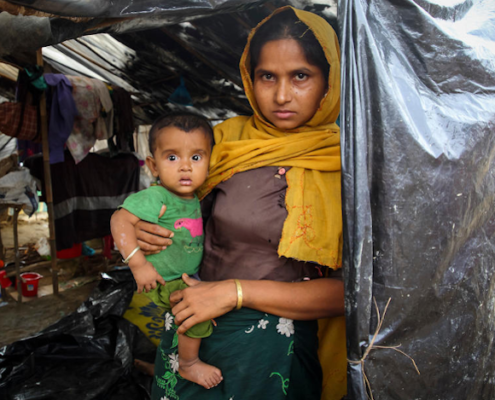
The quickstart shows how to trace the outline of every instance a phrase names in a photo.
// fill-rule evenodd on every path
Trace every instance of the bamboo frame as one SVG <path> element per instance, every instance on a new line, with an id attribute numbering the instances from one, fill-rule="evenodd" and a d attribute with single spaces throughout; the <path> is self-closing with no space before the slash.
<path id="1" fill-rule="evenodd" d="M 40 116 L 42 139 L 43 157 L 44 175 L 45 183 L 46 201 L 48 210 L 49 226 L 49 237 L 51 260 L 53 294 L 57 296 L 59 292 L 58 275 L 58 270 L 56 248 L 53 200 L 52 184 L 49 157 L 48 126 L 46 99 L 46 94 L 42 93 L 40 101 Z M 37 65 L 43 67 L 42 48 L 38 49 L 36 54 L 37 58 Z"/>
<path id="2" fill-rule="evenodd" d="M 22 303 L 22 284 L 20 274 L 20 258 L 19 254 L 18 231 L 18 217 L 19 213 L 24 206 L 14 206 L 14 217 L 13 221 L 14 237 L 15 262 L 15 267 L 17 287 L 18 297 L 18 303 Z"/>

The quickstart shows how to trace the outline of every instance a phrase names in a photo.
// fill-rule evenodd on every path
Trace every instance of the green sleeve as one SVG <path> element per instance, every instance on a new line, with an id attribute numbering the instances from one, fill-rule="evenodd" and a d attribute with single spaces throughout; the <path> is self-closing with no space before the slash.
<path id="1" fill-rule="evenodd" d="M 140 219 L 147 222 L 154 223 L 158 223 L 160 210 L 166 200 L 162 193 L 151 188 L 149 188 L 133 194 L 126 198 L 126 199 L 121 207 L 125 209 Z"/>

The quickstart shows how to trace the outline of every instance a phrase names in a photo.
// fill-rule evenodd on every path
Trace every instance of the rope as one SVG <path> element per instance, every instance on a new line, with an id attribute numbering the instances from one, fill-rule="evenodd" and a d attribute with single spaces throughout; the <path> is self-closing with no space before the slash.
<path id="1" fill-rule="evenodd" d="M 363 355 L 361 359 L 357 361 L 347 359 L 348 362 L 354 364 L 360 364 L 362 369 L 363 377 L 363 382 L 367 388 L 368 392 L 368 399 L 374 400 L 374 399 L 370 382 L 366 375 L 365 370 L 364 363 L 369 354 L 371 350 L 376 349 L 391 349 L 400 353 L 410 359 L 414 366 L 414 367 L 419 376 L 420 372 L 413 358 L 401 350 L 397 349 L 402 345 L 390 346 L 385 346 L 373 345 L 382 327 L 385 318 L 386 312 L 391 301 L 391 298 L 389 298 L 383 312 L 383 316 L 381 316 L 375 297 L 373 297 L 378 319 L 378 324 L 374 334 L 370 343 Z"/>

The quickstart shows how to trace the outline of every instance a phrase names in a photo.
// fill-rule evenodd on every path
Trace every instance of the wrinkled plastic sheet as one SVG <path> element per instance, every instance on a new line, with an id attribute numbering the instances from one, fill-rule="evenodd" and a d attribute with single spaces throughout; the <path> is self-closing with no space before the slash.
<path id="1" fill-rule="evenodd" d="M 495 329 L 494 299 L 495 245 L 495 168 L 495 1 L 445 1 L 343 0 L 339 5 L 342 51 L 342 136 L 344 215 L 344 247 L 348 349 L 349 365 L 349 399 L 367 399 L 364 373 L 368 379 L 375 399 L 495 399 L 495 352 L 493 344 Z M 374 297 L 384 320 L 372 349 L 361 364 L 378 326 L 378 316 L 373 303 Z M 417 374 L 410 359 L 396 351 L 378 346 L 397 346 L 416 362 L 421 374 Z M 384 310 L 389 298 L 390 304 L 384 317 Z"/>
<path id="2" fill-rule="evenodd" d="M 264 1 L 260 0 L 225 0 L 221 1 L 207 0 L 172 0 L 164 1 L 160 0 L 134 1 L 129 0 L 111 1 L 104 0 L 94 1 L 68 0 L 59 1 L 31 0 L 24 1 L 8 1 L 10 3 L 31 8 L 50 14 L 78 18 L 77 22 L 69 19 L 35 16 L 11 15 L 6 12 L 0 13 L 0 34 L 3 39 L 0 43 L 0 56 L 4 57 L 8 56 L 17 55 L 21 52 L 32 52 L 40 48 L 59 43 L 91 33 L 122 33 L 136 31 L 147 30 L 175 24 L 217 14 L 242 11 L 248 8 L 261 5 Z M 98 25 L 107 18 L 126 18 L 112 25 L 104 24 L 103 28 Z"/>
<path id="3" fill-rule="evenodd" d="M 8 3 L 24 6 L 48 13 L 65 16 L 82 17 L 112 18 L 125 17 L 137 17 L 151 14 L 170 13 L 188 15 L 192 13 L 199 13 L 212 10 L 232 10 L 241 5 L 256 2 L 260 0 L 143 0 L 139 1 L 127 0 L 115 0 L 111 1 L 105 0 L 84 1 L 80 0 L 15 0 Z"/>
<path id="4" fill-rule="evenodd" d="M 150 399 L 151 377 L 146 376 L 132 368 L 134 357 L 153 362 L 156 350 L 155 346 L 140 332 L 138 328 L 122 317 L 130 302 L 134 291 L 134 282 L 128 269 L 103 274 L 103 279 L 87 300 L 74 312 L 34 336 L 15 342 L 0 349 L 0 399 L 7 400 L 75 399 L 79 400 L 114 399 L 141 400 Z"/>

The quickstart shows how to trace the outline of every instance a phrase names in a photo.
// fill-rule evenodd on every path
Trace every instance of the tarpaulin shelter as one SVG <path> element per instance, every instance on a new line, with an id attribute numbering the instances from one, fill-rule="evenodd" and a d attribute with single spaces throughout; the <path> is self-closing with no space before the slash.
<path id="1" fill-rule="evenodd" d="M 493 172 L 495 119 L 495 2 L 488 0 L 371 0 L 340 0 L 338 14 L 342 56 L 342 107 L 341 111 L 344 221 L 344 268 L 349 368 L 348 399 L 365 399 L 371 394 L 377 399 L 490 399 L 495 397 L 494 307 L 495 233 L 495 181 Z M 37 46 L 52 44 L 87 33 L 108 32 L 114 36 L 162 25 L 167 17 L 177 22 L 223 11 L 245 10 L 247 16 L 261 5 L 246 1 L 149 1 L 143 2 L 121 1 L 98 3 L 63 1 L 39 1 L 1 2 L 29 7 L 43 13 L 45 34 Z M 242 106 L 232 107 L 232 96 L 242 102 L 234 77 L 229 85 L 230 110 L 241 112 Z M 189 50 L 198 60 L 205 48 L 197 36 Z M 229 69 L 213 63 L 209 55 L 202 59 L 227 77 Z M 235 36 L 212 30 L 209 36 L 233 40 Z M 159 54 L 163 54 L 151 35 L 143 34 Z M 128 42 L 145 43 L 134 36 L 127 36 Z M 123 18 L 116 25 L 111 18 Z M 412 359 L 422 374 L 417 374 Z M 225 90 L 226 80 L 219 85 Z"/>
<path id="2" fill-rule="evenodd" d="M 495 397 L 494 368 L 494 315 L 495 223 L 493 202 L 495 191 L 494 157 L 495 146 L 495 3 L 491 1 L 349 1 L 340 2 L 339 14 L 343 60 L 342 107 L 341 114 L 343 129 L 342 142 L 345 228 L 345 273 L 349 360 L 361 361 L 376 331 L 378 321 L 372 298 L 376 299 L 382 317 L 387 300 L 391 300 L 374 346 L 362 363 L 350 363 L 349 398 L 366 399 L 363 377 L 365 372 L 376 399 L 491 399 Z M 396 351 L 377 347 L 400 345 L 400 349 L 414 359 L 421 373 L 417 375 L 411 360 Z"/>

